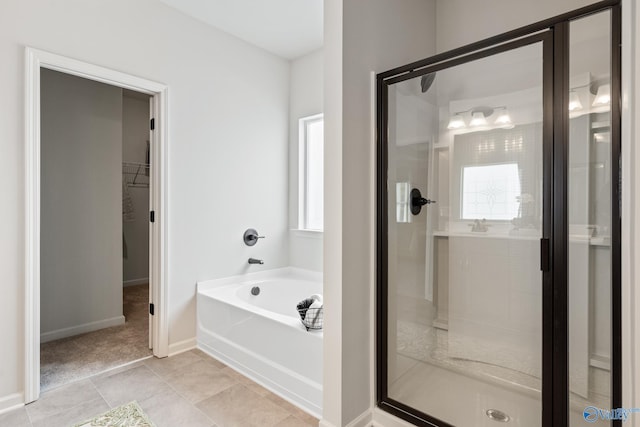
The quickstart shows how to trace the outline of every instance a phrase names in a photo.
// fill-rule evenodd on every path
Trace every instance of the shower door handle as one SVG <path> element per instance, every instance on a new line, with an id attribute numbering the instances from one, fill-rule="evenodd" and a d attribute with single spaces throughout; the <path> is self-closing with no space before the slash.
<path id="1" fill-rule="evenodd" d="M 417 215 L 421 212 L 422 206 L 429 204 L 436 203 L 436 201 L 428 199 L 422 197 L 420 190 L 415 188 L 410 191 L 410 207 L 412 215 Z"/>
<path id="2" fill-rule="evenodd" d="M 542 272 L 547 272 L 551 271 L 551 247 L 549 238 L 541 238 L 540 241 L 540 261 L 541 265 L 540 268 Z"/>

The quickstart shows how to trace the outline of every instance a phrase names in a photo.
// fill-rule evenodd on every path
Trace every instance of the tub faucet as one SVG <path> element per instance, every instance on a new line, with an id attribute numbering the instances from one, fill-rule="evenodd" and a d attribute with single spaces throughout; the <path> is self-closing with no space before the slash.
<path id="1" fill-rule="evenodd" d="M 259 259 L 251 258 L 249 258 L 248 261 L 249 264 L 264 264 L 264 261 Z"/>

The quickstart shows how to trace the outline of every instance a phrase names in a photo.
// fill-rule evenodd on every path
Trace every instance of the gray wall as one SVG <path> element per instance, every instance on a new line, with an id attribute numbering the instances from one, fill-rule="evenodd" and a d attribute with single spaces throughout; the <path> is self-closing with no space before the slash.
<path id="1" fill-rule="evenodd" d="M 129 282 L 133 284 L 142 282 L 149 277 L 149 223 L 148 219 L 149 203 L 149 188 L 128 186 L 134 208 L 133 221 L 123 221 L 123 229 L 127 247 L 127 257 L 123 259 L 123 280 L 125 285 Z M 125 90 L 122 100 L 122 109 L 123 113 L 122 120 L 123 129 L 122 148 L 122 162 L 128 162 L 145 163 L 147 142 L 149 138 L 149 97 L 145 95 L 133 95 Z M 139 179 L 144 182 L 149 182 L 149 177 L 143 176 Z"/>
<path id="2" fill-rule="evenodd" d="M 299 119 L 316 114 L 323 113 L 323 92 L 324 88 L 323 65 L 324 53 L 320 50 L 291 61 L 289 109 L 290 124 L 289 129 L 289 222 L 291 231 L 289 241 L 289 258 L 290 266 L 318 271 L 322 271 L 323 265 L 322 249 L 323 245 L 322 233 L 296 230 L 299 226 L 298 222 L 299 156 Z"/>
<path id="3" fill-rule="evenodd" d="M 0 191 L 4 202 L 0 215 L 0 264 L 4 279 L 0 284 L 0 342 L 0 407 L 22 401 L 24 362 L 24 248 L 25 237 L 24 80 L 24 47 L 29 46 L 166 84 L 169 88 L 168 159 L 168 228 L 167 245 L 169 351 L 173 352 L 195 344 L 196 322 L 196 281 L 224 277 L 248 271 L 247 257 L 265 257 L 265 266 L 251 266 L 252 270 L 282 267 L 288 264 L 287 184 L 289 62 L 185 15 L 155 0 L 117 1 L 83 0 L 63 9 L 59 3 L 42 0 L 3 0 L 0 4 L 0 55 L 4 59 L 0 71 Z M 268 237 L 250 249 L 242 243 L 242 232 L 251 225 Z M 248 161 L 253 169 L 251 175 L 245 171 Z"/>
<path id="4" fill-rule="evenodd" d="M 325 299 L 324 368 L 324 419 L 335 426 L 346 425 L 371 407 L 372 375 L 372 310 L 370 304 L 375 283 L 373 250 L 375 242 L 373 233 L 375 205 L 374 154 L 375 147 L 372 114 L 371 72 L 381 72 L 402 64 L 435 54 L 435 1 L 413 0 L 325 0 L 325 177 L 324 294 Z M 335 378 L 336 374 L 342 377 L 338 383 Z"/>
<path id="5" fill-rule="evenodd" d="M 481 1 L 459 0 L 437 0 L 437 52 L 443 52 L 455 48 L 545 19 L 597 2 L 593 0 L 485 0 Z"/>
<path id="6" fill-rule="evenodd" d="M 41 330 L 43 334 L 67 328 L 76 328 L 96 321 L 105 326 L 122 321 L 122 258 L 121 187 L 122 89 L 48 70 L 41 70 L 41 165 L 42 169 L 41 194 Z"/>
<path id="7" fill-rule="evenodd" d="M 370 214 L 374 209 L 375 201 L 372 195 L 375 190 L 371 164 L 374 148 L 371 121 L 371 71 L 382 72 L 399 65 L 424 58 L 435 53 L 435 41 L 432 34 L 435 23 L 435 1 L 431 0 L 344 1 L 343 84 L 343 113 L 345 117 L 342 130 L 343 181 L 342 186 L 343 209 L 342 214 L 343 227 L 342 244 L 343 369 L 342 388 L 344 402 L 342 423 L 346 424 L 364 411 L 369 403 L 370 375 L 369 354 L 371 346 L 370 336 L 365 332 L 372 328 L 370 307 L 360 302 L 369 300 L 374 289 L 373 261 L 371 248 L 376 244 L 372 234 L 373 218 Z"/>

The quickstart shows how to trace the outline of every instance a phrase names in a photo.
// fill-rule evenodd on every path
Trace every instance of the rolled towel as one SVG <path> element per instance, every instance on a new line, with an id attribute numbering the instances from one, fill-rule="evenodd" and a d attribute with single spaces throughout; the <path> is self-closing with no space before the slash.
<path id="1" fill-rule="evenodd" d="M 323 307 L 323 302 L 320 300 L 316 300 L 318 299 L 312 301 L 314 302 L 309 306 L 309 309 L 318 309 Z"/>
<path id="2" fill-rule="evenodd" d="M 323 302 L 323 296 L 320 294 L 315 294 L 310 297 L 309 298 L 313 300 L 318 301 L 322 304 Z"/>
<path id="3" fill-rule="evenodd" d="M 305 319 L 308 308 L 315 302 L 312 298 L 307 298 L 297 304 L 297 309 L 300 316 L 303 321 Z"/>

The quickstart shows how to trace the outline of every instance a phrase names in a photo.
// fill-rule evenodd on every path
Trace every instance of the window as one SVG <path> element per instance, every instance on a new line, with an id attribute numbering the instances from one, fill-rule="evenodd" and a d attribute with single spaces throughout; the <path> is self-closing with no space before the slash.
<path id="1" fill-rule="evenodd" d="M 518 167 L 517 163 L 500 164 L 477 166 L 468 166 L 463 168 L 462 187 L 462 219 L 511 220 L 518 216 L 519 203 L 518 199 L 521 195 L 521 188 Z"/>
<path id="2" fill-rule="evenodd" d="M 410 186 L 409 182 L 396 182 L 396 223 L 410 223 L 410 218 L 409 213 L 410 209 L 409 204 Z"/>
<path id="3" fill-rule="evenodd" d="M 300 119 L 299 124 L 300 145 L 299 150 L 300 170 L 299 181 L 299 228 L 308 230 L 323 231 L 323 172 L 324 128 L 323 115 L 320 114 Z"/>

